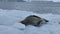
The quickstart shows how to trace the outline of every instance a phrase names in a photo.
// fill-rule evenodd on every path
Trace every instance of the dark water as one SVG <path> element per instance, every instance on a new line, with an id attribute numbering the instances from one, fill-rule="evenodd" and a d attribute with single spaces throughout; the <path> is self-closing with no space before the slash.
<path id="1" fill-rule="evenodd" d="M 45 3 L 43 2 L 0 2 L 0 9 L 3 9 L 14 10 L 12 9 L 17 10 L 21 10 L 28 11 L 32 11 L 36 13 L 49 13 L 60 14 L 60 3 L 58 3 L 50 2 L 52 3 L 48 2 L 50 3 L 46 2 Z"/>

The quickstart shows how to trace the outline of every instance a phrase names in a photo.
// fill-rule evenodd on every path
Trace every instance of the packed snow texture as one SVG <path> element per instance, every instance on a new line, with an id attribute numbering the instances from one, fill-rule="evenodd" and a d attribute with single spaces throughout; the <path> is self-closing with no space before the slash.
<path id="1" fill-rule="evenodd" d="M 60 34 L 60 15 L 49 13 L 51 14 L 38 14 L 31 12 L 27 11 L 15 10 L 4 10 L 0 9 L 0 34 Z M 30 25 L 28 26 L 23 25 L 25 24 L 18 23 L 26 17 L 30 15 L 37 15 L 38 16 L 46 19 L 50 21 L 48 23 L 43 25 L 44 26 L 39 27 L 35 27 Z"/>

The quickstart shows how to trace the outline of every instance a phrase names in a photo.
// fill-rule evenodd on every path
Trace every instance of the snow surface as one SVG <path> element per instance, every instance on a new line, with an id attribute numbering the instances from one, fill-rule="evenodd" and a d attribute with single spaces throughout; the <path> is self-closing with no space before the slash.
<path id="1" fill-rule="evenodd" d="M 60 15 L 49 13 L 51 14 L 38 14 L 31 12 L 18 10 L 6 10 L 0 9 L 0 34 L 60 34 L 60 23 L 59 25 L 60 21 Z M 24 24 L 18 23 L 26 17 L 30 15 L 37 15 L 38 16 L 46 19 L 50 21 L 46 24 L 40 27 L 36 27 L 29 25 L 31 26 L 25 26 Z"/>

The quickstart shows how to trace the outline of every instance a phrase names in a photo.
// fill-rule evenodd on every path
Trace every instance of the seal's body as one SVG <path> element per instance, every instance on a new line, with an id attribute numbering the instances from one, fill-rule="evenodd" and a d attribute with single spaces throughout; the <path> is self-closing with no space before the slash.
<path id="1" fill-rule="evenodd" d="M 21 22 L 21 23 L 27 25 L 31 25 L 38 26 L 47 22 L 49 21 L 47 20 L 34 15 L 31 15 L 27 17 L 22 21 Z"/>

